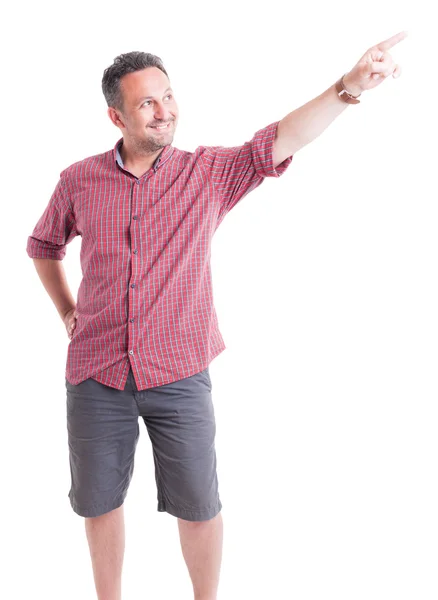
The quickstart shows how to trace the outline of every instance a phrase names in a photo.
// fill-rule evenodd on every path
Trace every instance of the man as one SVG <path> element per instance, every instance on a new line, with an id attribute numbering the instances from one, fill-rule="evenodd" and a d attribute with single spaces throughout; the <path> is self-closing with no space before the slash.
<path id="1" fill-rule="evenodd" d="M 208 365 L 225 348 L 212 300 L 210 253 L 212 235 L 229 211 L 267 177 L 280 177 L 291 163 L 294 153 L 314 139 L 363 92 L 379 85 L 387 76 L 399 77 L 400 70 L 387 51 L 406 36 L 405 31 L 369 49 L 354 68 L 325 92 L 277 122 L 257 131 L 251 141 L 234 148 L 199 146 L 193 154 L 171 146 L 178 121 L 178 108 L 169 78 L 159 57 L 138 51 L 120 55 L 104 73 L 102 84 L 110 119 L 123 133 L 113 150 L 84 159 L 64 170 L 46 209 L 28 239 L 27 250 L 66 327 L 70 339 L 66 369 L 67 419 L 72 484 L 68 495 L 74 512 L 84 517 L 98 599 L 120 600 L 124 547 L 123 504 L 133 472 L 135 450 L 139 434 L 138 418 L 142 415 L 153 446 L 159 510 L 177 517 L 182 550 L 192 582 L 195 600 L 216 600 L 222 553 L 223 527 L 216 469 L 214 410 Z M 83 275 L 76 303 L 69 289 L 61 263 L 68 243 L 77 235 L 82 236 L 81 263 Z"/>

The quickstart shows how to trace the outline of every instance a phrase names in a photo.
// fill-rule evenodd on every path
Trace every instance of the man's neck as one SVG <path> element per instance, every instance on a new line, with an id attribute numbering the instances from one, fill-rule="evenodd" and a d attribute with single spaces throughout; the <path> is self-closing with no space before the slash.
<path id="1" fill-rule="evenodd" d="M 138 177 L 142 176 L 146 172 L 153 166 L 157 158 L 164 149 L 160 149 L 153 153 L 146 155 L 137 153 L 126 145 L 126 142 L 123 142 L 120 147 L 119 150 L 123 163 L 125 169 Z"/>

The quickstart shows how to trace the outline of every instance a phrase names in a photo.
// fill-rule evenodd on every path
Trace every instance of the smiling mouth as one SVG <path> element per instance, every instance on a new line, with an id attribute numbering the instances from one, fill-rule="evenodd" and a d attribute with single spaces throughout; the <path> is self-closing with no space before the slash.
<path id="1" fill-rule="evenodd" d="M 156 129 L 158 131 L 164 131 L 170 127 L 170 122 L 163 126 L 151 126 L 151 128 Z"/>

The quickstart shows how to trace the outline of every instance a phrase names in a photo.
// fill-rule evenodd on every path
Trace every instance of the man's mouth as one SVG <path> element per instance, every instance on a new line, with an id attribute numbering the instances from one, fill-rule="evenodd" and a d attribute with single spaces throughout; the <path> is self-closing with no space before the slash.
<path id="1" fill-rule="evenodd" d="M 159 131 L 162 130 L 168 129 L 170 125 L 170 122 L 166 124 L 161 126 L 151 126 L 151 128 L 153 128 Z"/>

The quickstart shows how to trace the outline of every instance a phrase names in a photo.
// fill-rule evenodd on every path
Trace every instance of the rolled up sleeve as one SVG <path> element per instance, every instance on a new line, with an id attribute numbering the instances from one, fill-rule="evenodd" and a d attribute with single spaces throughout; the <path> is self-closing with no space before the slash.
<path id="1" fill-rule="evenodd" d="M 61 260 L 65 257 L 66 251 L 66 246 L 77 234 L 76 226 L 73 212 L 71 208 L 69 200 L 66 179 L 61 172 L 61 177 L 56 187 L 46 208 L 37 223 L 31 235 L 28 237 L 26 249 L 28 255 L 32 258 L 44 258 L 57 260 Z"/>
<path id="2" fill-rule="evenodd" d="M 204 147 L 203 160 L 215 188 L 219 191 L 224 210 L 228 212 L 233 207 L 246 195 L 261 184 L 266 177 L 280 177 L 287 169 L 294 156 L 287 157 L 281 164 L 274 168 L 273 157 L 274 142 L 279 121 L 277 121 L 256 132 L 251 140 L 246 142 L 242 146 L 232 147 Z"/>

